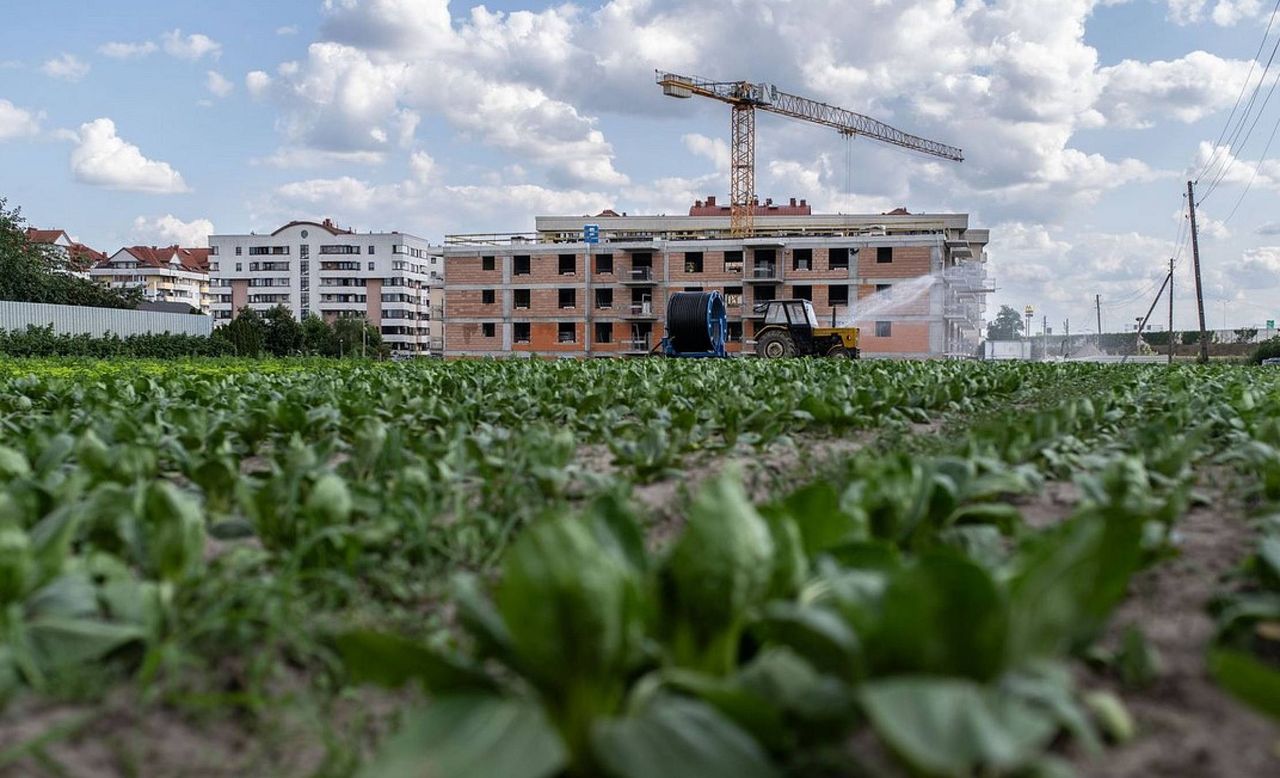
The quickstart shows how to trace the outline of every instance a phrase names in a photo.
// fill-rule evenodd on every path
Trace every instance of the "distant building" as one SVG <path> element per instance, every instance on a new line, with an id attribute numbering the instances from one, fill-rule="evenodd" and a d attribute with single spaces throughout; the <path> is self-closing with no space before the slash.
<path id="1" fill-rule="evenodd" d="M 342 317 L 361 317 L 380 329 L 383 339 L 394 352 L 419 354 L 441 351 L 440 331 L 433 331 L 432 318 L 439 319 L 439 309 L 434 307 L 433 289 L 443 285 L 441 251 L 422 239 L 402 232 L 360 233 L 337 227 L 332 220 L 291 222 L 269 234 L 231 234 L 210 236 L 214 300 L 211 308 L 217 322 L 226 323 L 244 306 L 263 312 L 284 304 L 299 319 L 313 313 L 330 321 Z"/>
<path id="2" fill-rule="evenodd" d="M 663 334 L 666 301 L 674 291 L 720 291 L 727 301 L 729 353 L 751 353 L 764 316 L 756 305 L 775 299 L 809 299 L 822 321 L 861 326 L 864 356 L 915 358 L 975 355 L 979 343 L 989 282 L 985 266 L 988 231 L 971 227 L 967 213 L 912 214 L 902 209 L 886 214 L 813 214 L 806 201 L 757 205 L 754 237 L 744 238 L 731 235 L 729 209 L 711 198 L 695 203 L 688 216 L 630 216 L 607 211 L 592 217 L 537 217 L 535 233 L 448 236 L 445 247 L 445 356 L 521 355 L 606 356 L 647 354 L 658 346 Z M 584 244 L 584 226 L 599 225 L 599 244 Z"/>
<path id="3" fill-rule="evenodd" d="M 114 289 L 141 289 L 145 300 L 153 302 L 184 303 L 206 314 L 210 313 L 211 304 L 209 266 L 210 249 L 200 248 L 182 248 L 175 245 L 167 247 L 132 246 L 121 249 L 110 257 L 100 262 L 89 271 L 90 277 Z"/>
<path id="4" fill-rule="evenodd" d="M 73 240 L 64 230 L 28 228 L 25 235 L 30 242 L 47 246 L 63 264 L 65 272 L 81 278 L 90 278 L 89 272 L 92 267 L 106 258 L 105 254 Z"/>

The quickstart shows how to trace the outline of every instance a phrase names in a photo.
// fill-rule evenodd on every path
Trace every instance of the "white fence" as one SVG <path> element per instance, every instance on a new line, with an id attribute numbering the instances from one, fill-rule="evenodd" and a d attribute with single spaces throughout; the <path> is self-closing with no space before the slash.
<path id="1" fill-rule="evenodd" d="M 121 337 L 142 334 L 160 334 L 164 333 L 208 336 L 212 332 L 213 320 L 210 316 L 88 307 L 0 301 L 0 330 L 25 330 L 30 326 L 52 326 L 55 334 L 88 335 L 100 337 L 113 333 Z"/>

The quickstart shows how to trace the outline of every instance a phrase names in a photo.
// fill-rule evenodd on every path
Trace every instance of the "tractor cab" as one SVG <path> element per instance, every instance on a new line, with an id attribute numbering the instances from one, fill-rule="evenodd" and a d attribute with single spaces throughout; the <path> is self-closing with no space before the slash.
<path id="1" fill-rule="evenodd" d="M 756 305 L 756 312 L 765 314 L 763 326 L 756 334 L 756 352 L 758 356 L 769 358 L 801 356 L 822 356 L 856 358 L 860 357 L 858 328 L 821 327 L 809 300 L 775 300 Z"/>

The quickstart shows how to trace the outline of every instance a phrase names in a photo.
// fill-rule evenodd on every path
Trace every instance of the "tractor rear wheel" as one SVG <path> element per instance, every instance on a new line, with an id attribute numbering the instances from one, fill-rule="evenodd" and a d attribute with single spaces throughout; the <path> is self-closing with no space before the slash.
<path id="1" fill-rule="evenodd" d="M 825 355 L 830 358 L 846 358 L 850 359 L 854 358 L 852 353 L 841 343 L 835 343 L 829 347 Z"/>
<path id="2" fill-rule="evenodd" d="M 761 335 L 756 341 L 756 352 L 759 357 L 772 359 L 796 356 L 796 351 L 794 343 L 789 334 L 776 330 L 772 330 Z"/>

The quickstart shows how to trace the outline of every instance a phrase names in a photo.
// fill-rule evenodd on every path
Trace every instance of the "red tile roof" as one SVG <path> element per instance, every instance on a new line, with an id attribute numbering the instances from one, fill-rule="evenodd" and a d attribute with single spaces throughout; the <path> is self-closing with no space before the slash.
<path id="1" fill-rule="evenodd" d="M 182 248 L 175 245 L 166 247 L 131 246 L 123 249 L 136 259 L 140 265 L 160 268 L 170 266 L 175 256 L 182 269 L 190 272 L 205 273 L 209 271 L 210 248 Z M 105 264 L 105 258 L 97 264 Z"/>
<path id="2" fill-rule="evenodd" d="M 26 236 L 29 241 L 41 244 L 54 244 L 61 237 L 67 237 L 66 231 L 58 229 L 43 230 L 29 227 L 26 231 Z"/>

